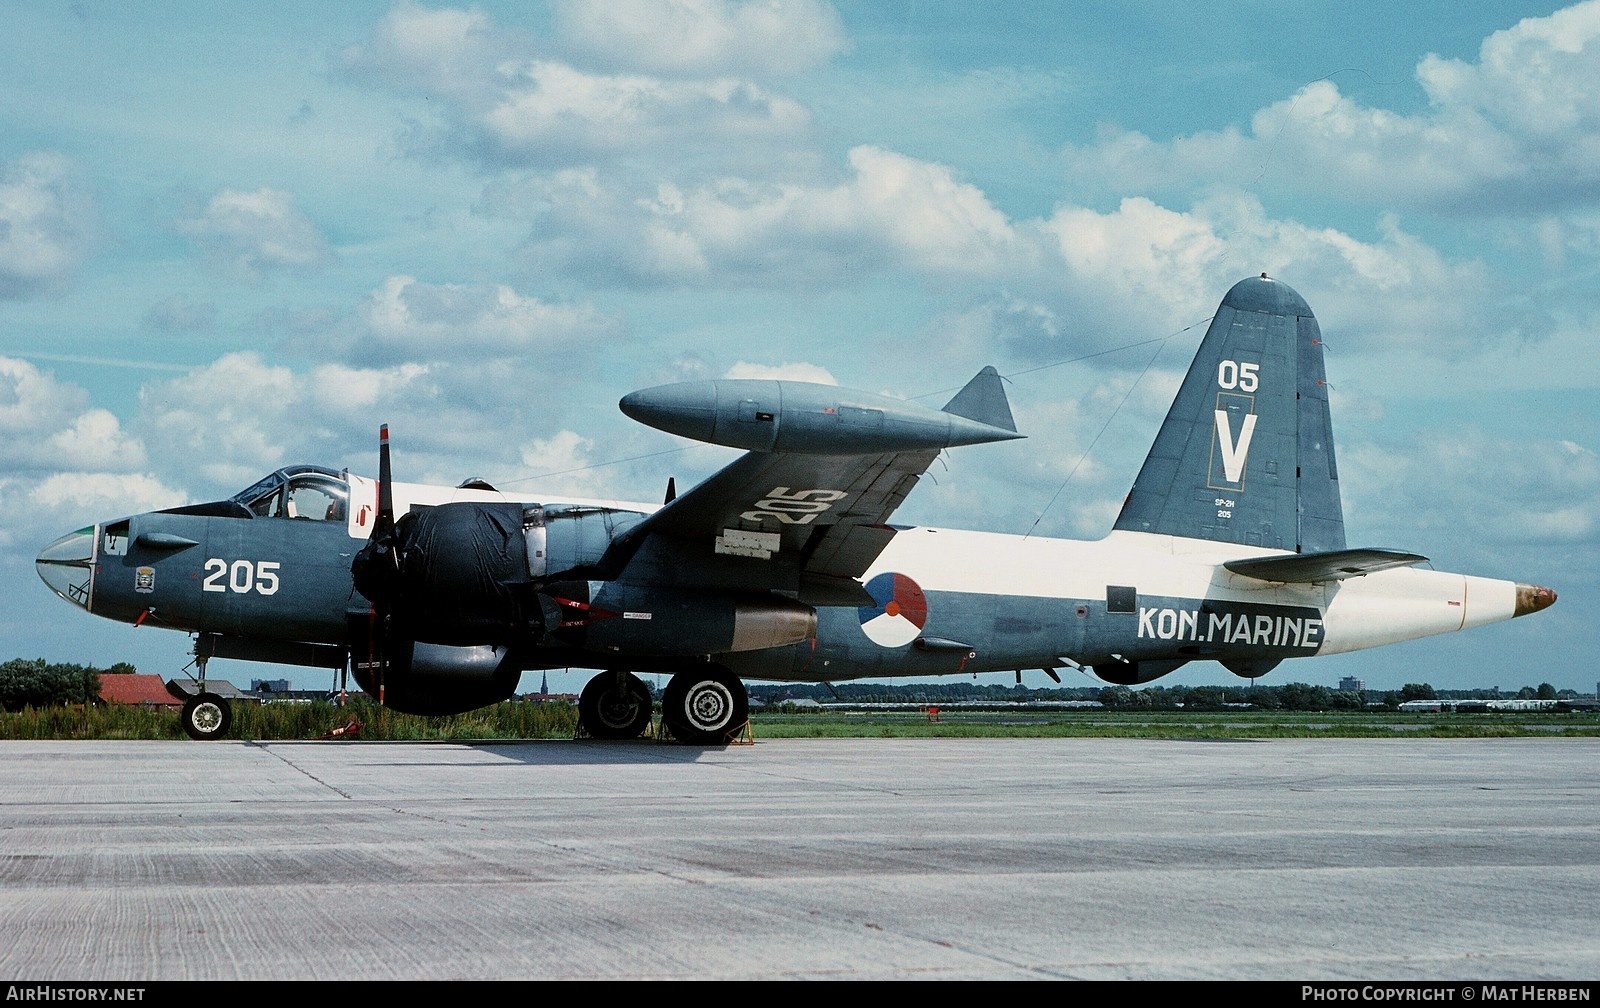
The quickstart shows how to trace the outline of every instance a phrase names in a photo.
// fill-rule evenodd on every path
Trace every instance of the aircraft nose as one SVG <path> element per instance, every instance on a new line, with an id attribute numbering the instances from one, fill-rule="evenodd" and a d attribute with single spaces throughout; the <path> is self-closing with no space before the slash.
<path id="1" fill-rule="evenodd" d="M 89 526 L 63 536 L 44 547 L 36 559 L 36 568 L 43 582 L 60 597 L 87 610 L 90 608 L 96 526 Z"/>

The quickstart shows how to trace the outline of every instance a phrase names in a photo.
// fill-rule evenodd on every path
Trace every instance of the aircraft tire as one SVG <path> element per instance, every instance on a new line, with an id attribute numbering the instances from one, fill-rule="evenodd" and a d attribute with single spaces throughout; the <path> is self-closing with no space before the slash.
<path id="1" fill-rule="evenodd" d="M 231 706 L 228 701 L 213 693 L 203 691 L 186 702 L 182 710 L 182 721 L 185 732 L 194 740 L 206 741 L 225 738 L 231 726 Z"/>
<path id="2" fill-rule="evenodd" d="M 579 700 L 579 722 L 584 732 L 594 739 L 611 740 L 637 738 L 649 728 L 653 710 L 653 700 L 646 684 L 632 673 L 625 674 L 620 686 L 615 671 L 605 671 L 591 678 L 582 691 Z"/>
<path id="3" fill-rule="evenodd" d="M 672 677 L 663 693 L 662 720 L 672 737 L 681 743 L 695 745 L 726 745 L 748 722 L 748 694 L 742 682 L 728 670 L 717 666 L 710 666 L 704 671 L 678 673 Z"/>

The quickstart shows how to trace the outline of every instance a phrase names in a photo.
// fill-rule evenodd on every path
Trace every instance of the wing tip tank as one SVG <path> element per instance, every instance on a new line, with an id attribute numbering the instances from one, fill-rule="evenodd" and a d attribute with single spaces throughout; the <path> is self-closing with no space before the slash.
<path id="1" fill-rule="evenodd" d="M 905 451 L 924 451 L 1023 438 L 1016 430 L 997 370 L 987 366 L 942 410 L 873 393 L 807 382 L 723 379 L 680 383 L 636 391 L 622 398 L 618 405 L 625 415 L 655 428 L 703 442 L 754 451 L 817 454 L 864 454 Z"/>

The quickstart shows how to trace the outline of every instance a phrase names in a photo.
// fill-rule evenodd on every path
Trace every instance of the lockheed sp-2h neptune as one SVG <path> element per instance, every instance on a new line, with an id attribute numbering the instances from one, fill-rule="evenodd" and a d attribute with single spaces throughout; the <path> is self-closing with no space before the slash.
<path id="1" fill-rule="evenodd" d="M 312 465 L 283 468 L 225 501 L 166 509 L 86 526 L 46 546 L 36 561 L 41 578 L 62 598 L 100 617 L 194 634 L 200 689 L 182 715 L 192 738 L 225 737 L 232 717 L 226 700 L 204 689 L 205 661 L 217 657 L 346 670 L 378 702 L 405 713 L 448 716 L 508 699 L 528 669 L 597 669 L 579 696 L 579 730 L 596 739 L 640 738 L 653 727 L 653 697 L 641 674 L 666 674 L 658 736 L 697 745 L 730 743 L 747 727 L 747 680 L 812 682 L 1079 667 L 1112 684 L 1145 684 L 1193 661 L 1215 661 L 1245 679 L 1263 676 L 1286 659 L 1347 652 L 1508 620 L 1546 608 L 1557 596 L 1547 587 L 1429 569 L 1412 551 L 1347 547 L 1318 323 L 1298 293 L 1265 275 L 1238 282 L 1225 296 L 1110 533 L 1094 542 L 892 524 L 892 516 L 942 450 L 1019 438 L 998 372 L 985 367 L 940 410 L 885 396 L 799 381 L 723 379 L 671 384 L 628 394 L 619 405 L 628 416 L 674 434 L 746 452 L 703 482 L 660 503 L 514 500 L 477 481 L 450 488 L 392 482 L 386 426 L 375 480 Z"/>

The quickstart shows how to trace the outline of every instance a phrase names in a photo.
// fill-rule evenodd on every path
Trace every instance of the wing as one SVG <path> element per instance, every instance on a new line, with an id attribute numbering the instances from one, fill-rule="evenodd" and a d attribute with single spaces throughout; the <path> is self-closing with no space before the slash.
<path id="1" fill-rule="evenodd" d="M 904 401 L 809 383 L 730 380 L 694 383 L 637 393 L 624 400 L 623 410 L 645 422 L 701 439 L 744 447 L 758 446 L 652 514 L 617 542 L 610 557 L 624 577 L 710 588 L 783 591 L 810 605 L 871 605 L 858 580 L 895 534 L 888 521 L 944 447 L 1018 438 L 998 373 L 990 366 L 979 373 L 940 412 Z"/>

